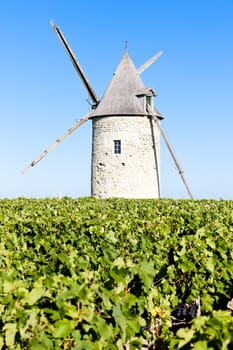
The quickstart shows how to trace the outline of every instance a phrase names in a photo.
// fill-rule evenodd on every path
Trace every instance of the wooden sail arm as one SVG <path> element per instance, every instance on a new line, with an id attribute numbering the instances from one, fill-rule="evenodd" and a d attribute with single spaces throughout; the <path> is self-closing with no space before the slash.
<path id="1" fill-rule="evenodd" d="M 159 52 L 147 61 L 140 67 L 137 69 L 137 73 L 140 74 L 151 65 L 163 54 L 163 51 L 159 51 Z"/>
<path id="2" fill-rule="evenodd" d="M 159 120 L 154 112 L 150 106 L 147 106 L 148 111 L 151 115 L 152 119 L 154 120 L 158 127 L 160 131 L 166 145 L 167 146 L 173 160 L 181 178 L 189 195 L 190 198 L 193 199 L 193 196 L 190 189 L 184 176 L 184 172 L 181 167 L 170 144 L 166 135 L 163 129 Z"/>
<path id="3" fill-rule="evenodd" d="M 76 123 L 70 128 L 60 137 L 44 151 L 28 165 L 23 169 L 22 174 L 23 174 L 29 170 L 34 166 L 41 160 L 59 144 L 65 140 L 65 138 L 69 136 L 83 124 L 88 120 L 91 114 L 91 112 L 90 112 Z"/>
<path id="4" fill-rule="evenodd" d="M 64 47 L 67 53 L 70 58 L 73 65 L 75 69 L 78 73 L 88 92 L 93 102 L 94 106 L 98 104 L 99 100 L 93 88 L 87 78 L 85 74 L 69 45 L 60 29 L 57 27 L 53 21 L 50 21 L 51 24 L 57 35 Z"/>

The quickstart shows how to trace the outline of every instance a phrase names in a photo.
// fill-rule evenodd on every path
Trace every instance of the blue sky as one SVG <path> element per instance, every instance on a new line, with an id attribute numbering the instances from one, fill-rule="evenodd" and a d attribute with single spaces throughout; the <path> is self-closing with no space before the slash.
<path id="1" fill-rule="evenodd" d="M 1 38 L 0 73 L 0 106 L 1 128 L 0 147 L 1 153 L 0 198 L 29 197 L 55 197 L 59 194 L 75 197 L 90 195 L 91 133 L 91 121 L 85 124 L 25 175 L 21 174 L 22 169 L 88 111 L 87 94 L 79 78 L 49 23 L 51 19 L 60 27 L 99 97 L 101 98 L 124 52 L 124 42 L 128 39 L 129 53 L 137 68 L 161 49 L 165 52 L 141 77 L 146 87 L 151 86 L 157 91 L 156 106 L 164 116 L 163 127 L 181 165 L 195 198 L 233 199 L 233 164 L 232 159 L 233 135 L 233 0 L 150 0 L 146 2 L 121 0 L 84 0 L 1 0 L 0 5 L 0 33 Z M 187 194 L 165 145 L 161 142 L 161 191 L 163 197 L 178 198 L 187 198 Z"/>

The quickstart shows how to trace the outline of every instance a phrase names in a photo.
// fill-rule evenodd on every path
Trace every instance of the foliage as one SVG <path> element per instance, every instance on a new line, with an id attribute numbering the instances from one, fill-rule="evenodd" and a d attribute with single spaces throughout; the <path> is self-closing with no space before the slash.
<path id="1" fill-rule="evenodd" d="M 57 349 L 91 350 L 108 349 L 140 349 L 145 341 L 154 349 L 233 349 L 233 316 L 227 308 L 227 304 L 233 297 L 233 201 L 213 200 L 192 201 L 188 200 L 134 200 L 114 199 L 100 200 L 93 198 L 70 199 L 66 197 L 62 199 L 0 199 L 0 349 L 32 349 L 36 350 Z M 194 301 L 198 301 L 201 309 L 201 315 L 197 314 L 179 317 L 183 309 L 191 306 Z"/>

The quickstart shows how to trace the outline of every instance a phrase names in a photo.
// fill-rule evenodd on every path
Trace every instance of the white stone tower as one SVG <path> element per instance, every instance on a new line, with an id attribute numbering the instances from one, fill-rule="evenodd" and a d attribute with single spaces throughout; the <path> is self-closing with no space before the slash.
<path id="1" fill-rule="evenodd" d="M 103 97 L 100 101 L 91 117 L 93 125 L 92 148 L 91 187 L 91 195 L 102 198 L 114 197 L 135 198 L 156 198 L 160 197 L 159 188 L 160 148 L 160 133 L 157 125 L 153 120 L 147 110 L 148 104 L 152 107 L 155 114 L 159 119 L 163 118 L 154 106 L 154 100 L 155 92 L 150 88 L 145 88 L 136 68 L 127 52 L 126 51 Z"/>

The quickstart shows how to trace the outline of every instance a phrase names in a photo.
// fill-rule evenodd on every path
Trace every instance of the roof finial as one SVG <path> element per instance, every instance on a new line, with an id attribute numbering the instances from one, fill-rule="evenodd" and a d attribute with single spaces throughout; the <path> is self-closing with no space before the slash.
<path id="1" fill-rule="evenodd" d="M 125 55 L 129 54 L 128 53 L 128 40 L 126 40 L 125 43 Z"/>

